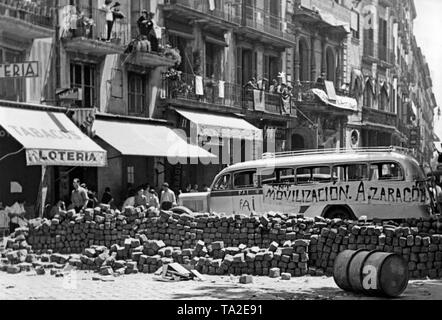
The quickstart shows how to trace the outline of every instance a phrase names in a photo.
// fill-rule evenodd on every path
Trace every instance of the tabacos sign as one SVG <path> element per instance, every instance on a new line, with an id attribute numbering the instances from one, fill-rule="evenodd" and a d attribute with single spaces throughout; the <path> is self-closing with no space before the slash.
<path id="1" fill-rule="evenodd" d="M 48 165 L 69 166 L 73 166 L 100 167 L 106 165 L 106 152 L 92 151 L 75 151 L 31 149 L 30 150 L 26 150 L 27 166 L 38 165 Z"/>

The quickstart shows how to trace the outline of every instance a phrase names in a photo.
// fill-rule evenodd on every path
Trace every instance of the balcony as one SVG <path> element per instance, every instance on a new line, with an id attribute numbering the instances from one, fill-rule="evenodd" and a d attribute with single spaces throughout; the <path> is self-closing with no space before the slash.
<path id="1" fill-rule="evenodd" d="M 253 40 L 267 43 L 274 46 L 278 46 L 283 48 L 292 46 L 295 41 L 295 36 L 289 31 L 292 25 L 286 21 L 282 21 L 281 17 L 269 14 L 268 12 L 260 8 L 247 6 L 243 6 L 242 26 L 237 31 L 238 34 Z"/>
<path id="2" fill-rule="evenodd" d="M 394 113 L 373 109 L 371 108 L 363 107 L 362 118 L 362 122 L 367 122 L 371 124 L 379 124 L 384 126 L 395 127 L 396 127 L 397 123 L 397 115 Z"/>
<path id="3" fill-rule="evenodd" d="M 109 40 L 107 38 L 107 24 L 104 10 L 87 7 L 85 8 L 76 8 L 77 12 L 73 9 L 70 11 L 67 10 L 60 25 L 68 27 L 60 30 L 64 46 L 67 51 L 76 52 L 98 56 L 104 56 L 110 54 L 119 54 L 123 53 L 130 40 L 128 22 L 124 19 L 119 19 L 115 20 Z"/>
<path id="4" fill-rule="evenodd" d="M 242 103 L 242 87 L 236 84 L 225 82 L 224 89 L 224 98 L 220 96 L 218 81 L 213 81 L 207 78 L 203 78 L 203 95 L 197 95 L 195 85 L 195 76 L 190 74 L 166 73 L 163 77 L 162 85 L 164 94 L 163 98 L 165 102 L 177 105 L 184 105 L 197 108 L 216 109 L 219 111 L 225 111 L 228 109 L 235 112 L 240 112 Z"/>
<path id="5" fill-rule="evenodd" d="M 281 98 L 279 94 L 270 93 L 269 91 L 264 93 L 265 98 L 265 102 L 264 113 L 272 115 L 282 116 L 283 114 Z M 244 109 L 250 112 L 256 112 L 254 104 L 254 94 L 252 90 L 248 89 L 243 89 L 243 105 Z M 296 110 L 291 110 L 291 116 L 296 116 Z M 286 116 L 288 115 L 283 115 Z"/>
<path id="6" fill-rule="evenodd" d="M 239 26 L 241 22 L 241 6 L 237 4 L 237 5 L 227 0 L 214 0 L 214 7 L 210 8 L 209 1 L 193 0 L 165 0 L 163 9 L 166 14 L 170 15 L 170 17 L 187 18 L 204 24 L 209 27 L 218 28 L 223 28 L 235 26 Z"/>
<path id="7" fill-rule="evenodd" d="M 168 46 L 161 45 L 158 51 L 152 51 L 151 48 L 146 46 L 144 47 L 140 44 L 143 42 L 139 40 L 135 40 L 130 43 L 128 50 L 124 53 L 128 53 L 128 55 L 124 61 L 127 63 L 139 66 L 151 68 L 160 67 L 172 67 L 176 65 L 181 63 L 182 58 L 180 55 L 179 51 Z"/>
<path id="8" fill-rule="evenodd" d="M 14 39 L 19 38 L 25 39 L 25 41 L 32 41 L 33 39 L 51 37 L 55 33 L 54 26 L 54 19 L 58 11 L 54 8 L 40 6 L 33 2 L 0 0 L 0 31 L 13 35 Z"/>

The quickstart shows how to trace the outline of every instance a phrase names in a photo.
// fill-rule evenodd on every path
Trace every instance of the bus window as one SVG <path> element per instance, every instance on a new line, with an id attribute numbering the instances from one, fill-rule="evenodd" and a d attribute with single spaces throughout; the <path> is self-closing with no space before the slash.
<path id="1" fill-rule="evenodd" d="M 238 189 L 245 188 L 254 188 L 258 187 L 258 182 L 257 175 L 255 170 L 251 171 L 247 171 L 236 173 L 234 175 L 234 188 Z"/>
<path id="2" fill-rule="evenodd" d="M 359 181 L 368 180 L 367 164 L 350 164 L 348 165 L 344 165 L 334 166 L 333 169 L 333 179 L 339 181 Z"/>
<path id="3" fill-rule="evenodd" d="M 296 171 L 296 178 L 297 184 L 311 184 L 315 182 L 324 183 L 332 182 L 331 181 L 331 174 L 330 167 L 320 166 L 322 167 L 315 167 L 297 168 Z"/>
<path id="4" fill-rule="evenodd" d="M 388 180 L 399 181 L 404 180 L 404 178 L 403 171 L 399 164 L 395 163 L 378 163 L 374 164 L 370 164 L 370 174 L 371 180 Z"/>
<path id="5" fill-rule="evenodd" d="M 290 168 L 276 168 L 274 169 L 267 169 L 263 170 L 259 173 L 260 177 L 261 185 L 284 184 L 293 184 L 294 182 L 294 169 Z"/>
<path id="6" fill-rule="evenodd" d="M 218 179 L 215 183 L 212 189 L 214 191 L 218 191 L 227 190 L 231 189 L 231 176 L 230 174 L 226 174 L 218 178 Z"/>

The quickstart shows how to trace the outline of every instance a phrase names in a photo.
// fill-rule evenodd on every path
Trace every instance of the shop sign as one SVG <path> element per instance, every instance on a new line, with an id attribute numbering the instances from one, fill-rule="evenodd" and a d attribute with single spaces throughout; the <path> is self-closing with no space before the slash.
<path id="1" fill-rule="evenodd" d="M 77 151 L 61 150 L 28 149 L 26 152 L 27 164 L 28 166 L 39 165 L 71 166 L 95 167 L 99 167 L 106 166 L 106 152 L 92 151 Z"/>
<path id="2" fill-rule="evenodd" d="M 31 61 L 33 62 L 10 63 L 0 64 L 0 78 L 34 78 L 39 76 L 38 67 L 38 61 Z"/>

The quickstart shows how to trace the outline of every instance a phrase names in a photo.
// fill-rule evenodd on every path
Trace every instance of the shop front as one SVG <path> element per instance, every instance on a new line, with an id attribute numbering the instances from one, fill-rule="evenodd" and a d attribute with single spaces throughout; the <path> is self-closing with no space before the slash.
<path id="1" fill-rule="evenodd" d="M 154 120 L 140 120 L 117 118 L 110 116 L 98 115 L 94 123 L 95 141 L 107 151 L 108 159 L 108 167 L 97 169 L 98 190 L 104 190 L 106 186 L 110 188 L 117 205 L 121 205 L 127 196 L 129 190 L 148 183 L 158 191 L 164 182 L 168 182 L 172 189 L 177 193 L 182 187 L 180 175 L 183 167 L 193 161 L 202 161 L 216 157 L 202 148 L 188 143 L 183 135 L 178 131 L 168 127 L 166 122 Z"/>
<path id="2" fill-rule="evenodd" d="M 262 130 L 254 126 L 241 117 L 231 114 L 222 114 L 188 110 L 175 108 L 173 114 L 171 114 L 171 120 L 177 124 L 178 129 L 182 130 L 190 143 L 198 146 L 217 156 L 209 161 L 193 161 L 188 166 L 183 166 L 181 178 L 183 188 L 188 184 L 194 185 L 197 183 L 201 190 L 203 185 L 210 186 L 215 176 L 227 166 L 232 164 L 256 159 L 261 156 L 263 148 L 263 135 Z"/>
<path id="3" fill-rule="evenodd" d="M 18 104 L 14 107 L 6 107 L 0 106 L 0 123 L 1 129 L 0 150 L 0 201 L 5 205 L 10 205 L 17 201 L 26 201 L 27 214 L 31 217 L 42 213 L 42 204 L 52 204 L 59 200 L 63 200 L 55 187 L 57 174 L 61 167 L 68 171 L 74 168 L 90 168 L 103 167 L 107 165 L 106 152 L 81 131 L 62 111 L 56 108 L 36 107 L 32 109 L 24 109 L 30 106 Z M 64 180 L 64 186 L 70 193 L 72 181 Z"/>

